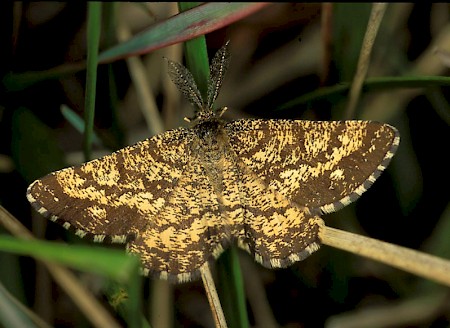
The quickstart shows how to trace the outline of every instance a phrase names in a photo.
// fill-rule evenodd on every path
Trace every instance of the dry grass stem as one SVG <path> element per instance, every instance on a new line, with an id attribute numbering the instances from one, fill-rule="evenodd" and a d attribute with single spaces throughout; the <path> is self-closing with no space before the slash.
<path id="1" fill-rule="evenodd" d="M 77 279 L 70 271 L 56 264 L 46 261 L 42 261 L 54 279 L 66 292 L 70 296 L 73 301 L 84 314 L 89 321 L 96 327 L 102 328 L 103 327 L 119 328 L 120 326 L 92 295 Z M 0 207 L 0 222 L 10 233 L 19 238 L 27 240 L 34 240 L 33 236 L 17 219 L 1 206 Z"/>
<path id="2" fill-rule="evenodd" d="M 208 262 L 202 266 L 201 270 L 201 274 L 203 282 L 207 296 L 212 312 L 216 327 L 221 328 L 226 328 L 227 324 L 225 318 L 220 302 L 215 285 L 210 269 Z"/>
<path id="3" fill-rule="evenodd" d="M 126 59 L 127 64 L 130 72 L 134 87 L 136 88 L 137 95 L 140 106 L 150 132 L 154 135 L 159 134 L 165 131 L 164 124 L 156 104 L 155 99 L 151 92 L 151 87 L 147 77 L 145 67 L 139 57 L 134 56 Z M 128 27 L 124 24 L 119 24 L 118 26 L 117 35 L 120 42 L 124 42 L 131 37 L 131 33 Z"/>
<path id="4" fill-rule="evenodd" d="M 371 238 L 325 226 L 319 234 L 323 244 L 344 250 L 362 256 L 381 262 L 419 276 L 438 282 L 450 287 L 450 261 L 441 258 L 417 251 Z"/>
<path id="5" fill-rule="evenodd" d="M 366 77 L 370 61 L 370 57 L 375 39 L 386 9 L 388 3 L 374 3 L 371 12 L 367 29 L 364 38 L 355 74 L 349 95 L 349 102 L 346 111 L 346 119 L 350 119 L 353 118 L 355 113 L 357 104 L 361 93 L 363 83 Z"/>
<path id="6" fill-rule="evenodd" d="M 323 51 L 322 58 L 322 63 L 321 67 L 320 76 L 321 85 L 325 85 L 327 80 L 329 76 L 332 59 L 332 46 L 333 16 L 333 3 L 322 3 L 321 26 L 321 34 Z"/>
<path id="7" fill-rule="evenodd" d="M 243 112 L 230 117 L 234 109 L 240 109 L 270 92 L 276 89 L 288 81 L 302 75 L 315 74 L 316 68 L 320 66 L 322 44 L 320 38 L 320 30 L 318 26 L 313 26 L 301 35 L 302 42 L 300 47 L 298 40 L 294 40 L 278 48 L 253 65 L 251 69 L 244 75 L 240 75 L 234 72 L 227 76 L 227 82 L 222 86 L 220 98 L 229 108 L 227 114 L 230 119 L 246 118 Z M 233 75 L 237 78 L 232 80 Z"/>
<path id="8" fill-rule="evenodd" d="M 173 325 L 173 291 L 172 287 L 167 281 L 161 280 L 153 280 L 150 285 L 151 295 L 150 318 L 152 327 L 172 327 Z"/>
<path id="9" fill-rule="evenodd" d="M 423 93 L 421 88 L 409 89 L 389 90 L 388 92 L 378 93 L 367 102 L 364 111 L 360 117 L 362 119 L 368 119 L 380 121 L 387 121 L 399 114 L 399 111 L 404 110 L 411 99 Z M 450 23 L 441 28 L 440 34 L 435 36 L 427 49 L 416 60 L 412 68 L 404 75 L 442 75 L 449 68 L 440 59 L 436 53 L 436 49 L 443 51 L 450 52 Z"/>
<path id="10" fill-rule="evenodd" d="M 423 295 L 402 301 L 390 302 L 384 305 L 370 306 L 366 308 L 344 313 L 330 317 L 326 322 L 325 328 L 337 328 L 341 327 L 352 328 L 377 328 L 388 327 L 425 326 L 431 320 L 436 317 L 441 313 L 444 314 L 448 312 L 448 297 L 449 295 L 446 289 L 429 295 Z"/>

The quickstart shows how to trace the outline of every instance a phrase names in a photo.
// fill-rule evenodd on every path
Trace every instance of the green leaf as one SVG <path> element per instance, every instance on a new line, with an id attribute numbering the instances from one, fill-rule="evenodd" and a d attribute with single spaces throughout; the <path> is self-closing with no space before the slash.
<path id="1" fill-rule="evenodd" d="M 154 25 L 148 29 L 136 35 L 127 41 L 109 49 L 101 53 L 99 59 L 103 63 L 115 60 L 129 56 L 147 53 L 173 44 L 182 42 L 211 32 L 235 22 L 259 10 L 268 5 L 267 3 L 221 3 L 212 2 L 205 3 L 194 8 L 169 18 Z"/>
<path id="2" fill-rule="evenodd" d="M 61 105 L 60 109 L 62 114 L 67 121 L 81 134 L 83 134 L 85 129 L 84 130 L 85 123 L 83 119 L 71 109 L 66 105 Z M 94 130 L 92 138 L 92 142 L 98 145 L 102 145 Z"/>
<path id="3" fill-rule="evenodd" d="M 232 246 L 223 253 L 217 262 L 220 292 L 223 307 L 228 323 L 230 327 L 239 327 L 244 328 L 249 326 L 246 304 L 246 299 L 242 274 L 239 262 L 238 249 L 234 246 Z"/>
<path id="4" fill-rule="evenodd" d="M 78 270 L 95 273 L 120 281 L 125 282 L 132 276 L 137 274 L 139 266 L 139 262 L 138 258 L 128 255 L 121 251 L 99 247 L 80 245 L 70 245 L 44 241 L 32 240 L 23 240 L 1 234 L 0 239 L 0 250 L 17 254 L 33 257 L 42 260 L 50 261 L 69 266 Z"/>
<path id="5" fill-rule="evenodd" d="M 202 100 L 206 99 L 208 81 L 210 77 L 210 73 L 208 60 L 208 56 L 205 37 L 198 37 L 193 39 L 189 40 L 184 43 L 185 49 L 186 64 L 193 76 L 202 96 Z M 198 6 L 199 2 L 178 2 L 180 12 L 184 12 Z"/>
<path id="6" fill-rule="evenodd" d="M 364 83 L 363 87 L 364 91 L 387 90 L 406 88 L 424 88 L 436 86 L 450 86 L 450 77 L 444 76 L 402 76 L 400 77 L 384 77 L 368 78 Z M 280 106 L 277 110 L 284 110 L 295 107 L 299 105 L 322 99 L 327 99 L 331 100 L 337 97 L 344 97 L 348 91 L 350 86 L 349 82 L 344 82 L 333 86 L 321 88 L 309 93 L 300 96 Z"/>
<path id="7" fill-rule="evenodd" d="M 85 62 L 79 62 L 73 63 L 60 65 L 43 71 L 29 71 L 21 73 L 14 73 L 10 72 L 6 74 L 3 78 L 2 83 L 7 91 L 20 91 L 25 89 L 41 81 L 52 80 L 61 78 L 75 74 L 77 72 L 84 70 L 86 66 Z"/>
<path id="8" fill-rule="evenodd" d="M 269 3 L 212 3 L 205 3 L 184 13 L 179 14 L 169 18 L 154 25 L 125 42 L 117 45 L 101 53 L 98 58 L 101 63 L 110 62 L 134 55 L 147 53 L 177 43 L 192 39 L 198 36 L 203 35 L 224 27 L 248 16 L 269 5 Z M 17 91 L 22 90 L 38 82 L 51 79 L 56 79 L 71 75 L 86 68 L 86 62 L 78 62 L 58 66 L 44 71 L 32 71 L 21 73 L 10 73 L 6 74 L 2 81 L 6 90 L 11 91 Z"/>
<path id="9" fill-rule="evenodd" d="M 91 160 L 91 153 L 93 136 L 93 132 L 95 109 L 96 90 L 97 76 L 98 56 L 99 43 L 101 26 L 101 2 L 89 2 L 88 7 L 88 16 L 87 29 L 88 33 L 87 38 L 88 45 L 87 50 L 87 64 L 86 81 L 85 104 L 85 125 L 83 145 L 85 160 Z"/>

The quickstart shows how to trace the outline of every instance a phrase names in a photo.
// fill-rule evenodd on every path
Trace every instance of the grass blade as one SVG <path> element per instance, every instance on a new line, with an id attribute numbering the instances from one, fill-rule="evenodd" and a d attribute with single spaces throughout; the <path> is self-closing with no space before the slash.
<path id="1" fill-rule="evenodd" d="M 246 298 L 245 294 L 242 274 L 239 262 L 238 251 L 236 247 L 232 246 L 220 256 L 217 262 L 219 281 L 219 285 L 223 302 L 223 307 L 230 327 L 240 327 L 245 328 L 249 326 L 246 304 Z"/>
<path id="2" fill-rule="evenodd" d="M 116 280 L 123 281 L 129 277 L 131 272 L 139 267 L 139 262 L 137 259 L 127 255 L 122 251 L 115 250 L 99 247 L 80 245 L 72 245 L 60 244 L 53 242 L 40 241 L 36 240 L 30 241 L 25 241 L 12 237 L 4 235 L 0 237 L 0 250 L 17 254 L 29 256 L 66 265 L 80 270 L 100 274 Z"/>
<path id="3" fill-rule="evenodd" d="M 105 51 L 100 54 L 99 59 L 102 63 L 108 62 L 129 56 L 147 53 L 173 44 L 183 42 L 208 33 L 221 28 L 245 17 L 259 10 L 268 5 L 267 3 L 205 3 L 185 12 L 179 14 L 154 25 L 150 28 L 140 33 L 129 40 Z"/>
<path id="4" fill-rule="evenodd" d="M 375 39 L 386 9 L 388 4 L 384 3 L 373 3 L 371 12 L 367 28 L 362 45 L 357 67 L 350 91 L 349 98 L 349 102 L 346 110 L 345 117 L 347 119 L 353 118 L 361 92 L 364 80 L 366 77 L 368 70 L 370 61 L 370 57 Z"/>
<path id="5" fill-rule="evenodd" d="M 444 76 L 405 76 L 397 77 L 392 76 L 388 77 L 376 77 L 365 80 L 363 84 L 363 91 L 371 91 L 407 88 L 424 88 L 436 86 L 450 86 L 450 77 Z M 280 106 L 277 110 L 285 110 L 307 103 L 323 99 L 327 99 L 331 100 L 336 97 L 340 97 L 344 98 L 348 92 L 351 84 L 347 82 L 343 82 L 333 86 L 321 88 L 311 92 L 302 95 Z"/>
<path id="6" fill-rule="evenodd" d="M 211 306 L 214 320 L 216 327 L 222 328 L 226 328 L 227 326 L 226 320 L 223 312 L 214 282 L 210 269 L 208 262 L 203 265 L 201 269 L 201 273 L 203 282 L 209 302 Z"/>
<path id="7" fill-rule="evenodd" d="M 85 124 L 84 120 L 80 117 L 70 108 L 66 105 L 61 105 L 60 109 L 61 113 L 68 122 L 81 134 L 83 134 L 85 130 Z M 101 145 L 101 141 L 93 130 L 92 141 L 93 143 L 97 145 Z"/>
<path id="8" fill-rule="evenodd" d="M 101 305 L 95 298 L 77 279 L 72 273 L 65 268 L 56 264 L 46 261 L 42 261 L 54 279 L 71 297 L 75 305 L 82 311 L 95 327 L 103 327 L 118 328 L 119 326 L 109 313 Z M 33 235 L 12 215 L 0 205 L 0 224 L 4 226 L 7 231 L 24 241 L 34 240 Z"/>
<path id="9" fill-rule="evenodd" d="M 268 3 L 205 3 L 187 12 L 174 16 L 155 25 L 135 36 L 131 39 L 124 43 L 119 44 L 103 52 L 99 56 L 99 62 L 102 63 L 110 62 L 130 56 L 147 53 L 174 44 L 188 40 L 224 27 L 248 16 L 270 4 Z M 87 67 L 85 61 L 75 63 L 65 64 L 42 71 L 30 71 L 22 73 L 9 73 L 4 76 L 2 83 L 8 91 L 19 91 L 27 88 L 41 81 L 61 78 L 75 73 L 81 71 Z"/>
<path id="10" fill-rule="evenodd" d="M 324 244 L 375 260 L 400 269 L 427 279 L 433 280 L 447 286 L 450 286 L 450 261 L 431 255 L 407 248 L 360 235 L 325 226 L 321 231 L 320 238 Z"/>
<path id="11" fill-rule="evenodd" d="M 87 40 L 88 44 L 87 49 L 87 67 L 86 80 L 85 103 L 85 127 L 83 145 L 85 160 L 91 160 L 91 149 L 93 137 L 93 130 L 95 110 L 96 89 L 97 77 L 98 54 L 101 24 L 101 2 L 88 2 L 88 18 L 87 27 L 88 31 Z"/>

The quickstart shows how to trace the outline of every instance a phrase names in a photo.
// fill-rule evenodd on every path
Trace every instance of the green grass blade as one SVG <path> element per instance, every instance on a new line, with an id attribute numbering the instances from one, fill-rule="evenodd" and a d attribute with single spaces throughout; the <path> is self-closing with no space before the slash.
<path id="1" fill-rule="evenodd" d="M 126 42 L 117 45 L 103 52 L 99 56 L 99 61 L 102 63 L 110 62 L 134 55 L 146 53 L 177 43 L 182 42 L 213 31 L 229 25 L 254 13 L 270 4 L 268 3 L 205 3 L 190 11 L 170 18 L 154 25 Z M 4 76 L 2 83 L 7 91 L 17 91 L 25 89 L 41 81 L 52 79 L 56 79 L 71 75 L 86 68 L 86 64 L 84 61 L 75 63 L 65 64 L 43 71 L 35 71 L 20 73 L 9 73 Z"/>
<path id="2" fill-rule="evenodd" d="M 124 132 L 119 117 L 119 107 L 120 101 L 118 93 L 117 77 L 114 68 L 113 70 L 114 64 L 108 64 L 108 87 L 109 99 L 108 106 L 110 109 L 112 123 L 111 126 L 111 131 L 114 137 L 114 143 L 111 148 L 115 150 L 125 147 L 126 143 Z M 104 43 L 107 48 L 111 47 L 118 42 L 116 34 L 118 26 L 117 25 L 117 13 L 120 3 L 116 2 L 107 2 L 103 4 L 102 10 L 103 12 L 104 39 Z"/>
<path id="3" fill-rule="evenodd" d="M 384 77 L 368 78 L 363 85 L 363 90 L 365 91 L 388 90 L 404 88 L 424 88 L 438 86 L 450 86 L 450 77 L 444 76 L 402 76 L 400 77 Z M 300 96 L 280 106 L 277 110 L 285 110 L 310 102 L 323 99 L 328 99 L 332 100 L 336 97 L 345 97 L 350 87 L 350 83 L 344 82 L 333 86 L 321 88 L 309 93 Z"/>
<path id="4" fill-rule="evenodd" d="M 21 73 L 14 73 L 10 72 L 5 74 L 2 81 L 1 81 L 6 91 L 20 91 L 25 89 L 41 81 L 52 80 L 66 77 L 74 74 L 85 69 L 87 64 L 83 61 L 83 62 L 72 63 L 68 64 L 63 64 L 44 71 L 29 71 Z"/>
<path id="5" fill-rule="evenodd" d="M 81 271 L 95 273 L 108 278 L 116 283 L 119 282 L 125 286 L 124 292 L 127 296 L 127 300 L 121 306 L 121 314 L 127 322 L 127 326 L 133 328 L 141 327 L 145 321 L 141 314 L 142 286 L 142 279 L 139 274 L 140 262 L 137 257 L 127 255 L 122 251 L 114 250 L 105 248 L 79 245 L 69 245 L 43 241 L 33 240 L 22 240 L 12 237 L 4 235 L 0 237 L 0 250 L 3 251 L 25 256 L 30 256 L 41 260 L 50 261 L 65 265 Z M 114 296 L 108 295 L 110 299 Z"/>
<path id="6" fill-rule="evenodd" d="M 61 113 L 68 122 L 81 134 L 83 134 L 85 129 L 85 123 L 83 119 L 71 109 L 66 105 L 61 105 Z M 93 131 L 92 140 L 92 142 L 98 145 L 101 145 L 101 141 L 95 133 L 95 131 Z"/>
<path id="7" fill-rule="evenodd" d="M 188 68 L 192 69 L 191 73 L 192 73 L 202 96 L 202 99 L 206 99 L 207 91 L 207 87 L 210 73 L 209 70 L 209 65 L 204 65 L 204 58 L 208 58 L 206 47 L 206 42 L 204 37 L 200 37 L 185 42 L 186 63 Z"/>
<path id="8" fill-rule="evenodd" d="M 133 328 L 139 328 L 143 326 L 146 322 L 143 317 L 142 310 L 142 302 L 143 294 L 142 277 L 137 277 L 139 278 L 128 280 L 127 288 L 129 296 L 128 300 L 125 304 L 126 311 L 128 315 L 127 314 L 127 319 L 128 327 Z"/>
<path id="9" fill-rule="evenodd" d="M 193 39 L 189 40 L 184 43 L 185 49 L 186 65 L 190 70 L 193 75 L 197 85 L 202 95 L 203 99 L 206 99 L 207 90 L 207 86 L 210 74 L 208 60 L 208 56 L 205 37 L 198 37 Z M 180 12 L 184 12 L 196 7 L 200 4 L 197 2 L 178 2 Z"/>
<path id="10" fill-rule="evenodd" d="M 223 301 L 222 303 L 227 320 L 228 325 L 231 327 L 238 327 L 245 328 L 249 327 L 246 303 L 246 299 L 242 274 L 240 267 L 237 247 L 233 246 L 221 255 L 217 262 L 220 292 Z"/>
<path id="11" fill-rule="evenodd" d="M 133 55 L 146 53 L 177 43 L 192 39 L 221 28 L 241 19 L 259 10 L 268 5 L 267 3 L 221 3 L 211 2 L 202 4 L 192 9 L 174 16 L 168 19 L 154 25 L 148 29 L 138 34 L 129 40 L 105 51 L 100 54 L 99 59 L 102 63 L 107 62 Z"/>
<path id="12" fill-rule="evenodd" d="M 20 240 L 10 236 L 2 235 L 0 238 L 0 250 L 17 254 L 34 257 L 43 260 L 51 261 L 66 265 L 79 270 L 96 273 L 119 281 L 126 282 L 131 275 L 137 274 L 139 266 L 139 262 L 136 257 L 130 256 L 121 251 L 92 246 L 59 244 L 54 242 L 50 242 L 34 240 Z"/>
<path id="13" fill-rule="evenodd" d="M 87 40 L 88 44 L 87 49 L 87 67 L 86 80 L 85 103 L 85 130 L 83 144 L 83 148 L 85 159 L 87 160 L 91 159 L 91 150 L 93 135 L 93 130 L 95 110 L 96 89 L 97 77 L 98 54 L 101 24 L 101 2 L 89 2 L 88 5 Z"/>

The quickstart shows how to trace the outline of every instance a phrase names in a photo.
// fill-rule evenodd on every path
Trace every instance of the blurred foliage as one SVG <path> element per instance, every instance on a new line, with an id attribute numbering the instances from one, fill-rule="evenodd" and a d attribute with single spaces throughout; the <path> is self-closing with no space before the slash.
<path id="1" fill-rule="evenodd" d="M 138 88 L 123 57 L 139 51 L 153 97 L 168 128 L 183 125 L 183 118 L 193 116 L 185 101 L 173 108 L 169 106 L 179 94 L 172 91 L 163 56 L 181 62 L 180 42 L 206 33 L 209 58 L 229 39 L 232 58 L 217 105 L 229 106 L 224 119 L 260 117 L 324 120 L 342 118 L 347 102 L 347 86 L 352 82 L 371 8 L 371 4 L 313 4 L 281 3 L 257 10 L 249 5 L 233 6 L 215 4 L 189 16 L 173 16 L 177 10 L 175 3 L 117 3 L 112 6 L 104 5 L 100 38 L 100 60 L 111 54 L 110 63 L 98 66 L 94 128 L 104 145 L 93 145 L 93 152 L 105 153 L 149 136 Z M 357 108 L 357 118 L 385 121 L 399 128 L 402 139 L 399 150 L 391 165 L 368 192 L 355 203 L 324 218 L 328 225 L 447 257 L 450 231 L 449 194 L 446 188 L 450 183 L 448 170 L 449 114 L 448 64 L 438 53 L 450 53 L 450 5 L 445 3 L 389 4 L 373 49 L 367 84 Z M 72 2 L 0 2 L 1 28 L 0 96 L 0 203 L 39 237 L 83 243 L 55 224 L 49 223 L 32 211 L 25 197 L 26 186 L 34 179 L 64 166 L 82 162 L 82 134 L 72 125 L 77 119 L 66 119 L 59 109 L 65 104 L 79 117 L 84 117 L 86 74 L 84 67 L 87 51 L 87 4 Z M 396 327 L 447 327 L 450 323 L 449 296 L 437 295 L 438 286 L 394 269 L 326 247 L 286 270 L 267 270 L 252 262 L 246 254 L 240 254 L 251 324 L 260 326 L 313 327 L 342 323 L 359 328 L 372 315 Z M 0 283 L 18 300 L 51 325 L 61 327 L 82 325 L 81 314 L 70 302 L 70 297 L 39 274 L 34 261 L 1 252 L 0 263 L 9 267 L 0 271 Z M 194 282 L 173 287 L 173 327 L 209 326 L 212 321 L 201 282 Z M 10 320 L 27 320 L 6 292 L 1 292 L 0 299 L 13 310 Z M 101 293 L 96 278 L 84 272 L 79 278 L 97 295 Z M 125 29 L 138 37 L 128 42 L 119 42 L 118 31 Z M 145 279 L 144 308 L 151 308 L 149 282 Z M 430 296 L 435 297 L 431 307 L 415 305 Z M 176 39 L 172 31 L 184 32 Z M 144 314 L 151 319 L 153 314 L 145 309 Z M 391 314 L 400 305 L 402 310 Z M 99 296 L 108 309 L 109 304 Z"/>

